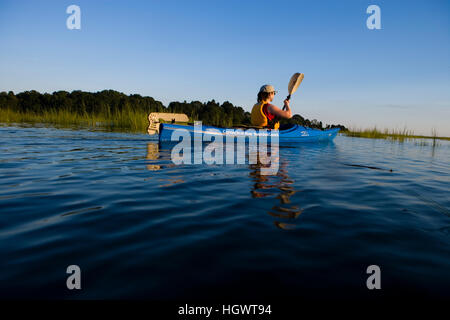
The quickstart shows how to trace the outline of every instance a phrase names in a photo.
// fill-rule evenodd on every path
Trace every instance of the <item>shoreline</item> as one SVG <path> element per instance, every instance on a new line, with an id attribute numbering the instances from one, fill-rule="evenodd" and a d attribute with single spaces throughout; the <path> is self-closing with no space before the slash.
<path id="1" fill-rule="evenodd" d="M 114 130 L 119 130 L 124 131 L 146 133 L 149 123 L 147 117 L 149 115 L 139 112 L 130 110 L 118 112 L 109 115 L 97 114 L 83 114 L 71 113 L 65 110 L 53 111 L 45 111 L 39 114 L 35 113 L 24 113 L 6 109 L 0 109 L 0 123 L 20 123 L 35 124 L 39 123 L 44 124 L 49 124 L 68 127 L 73 126 L 96 127 Z"/>
<path id="2" fill-rule="evenodd" d="M 76 127 L 105 129 L 111 131 L 147 134 L 148 122 L 146 116 L 142 117 L 145 121 L 138 121 L 114 118 L 107 118 L 100 116 L 76 116 L 72 118 L 62 118 L 54 114 L 50 118 L 45 115 L 40 115 L 30 114 L 17 117 L 6 119 L 1 119 L 0 124 L 5 125 L 11 124 L 14 125 L 24 124 L 31 125 L 54 125 L 63 128 L 71 128 Z M 428 136 L 411 134 L 385 133 L 366 129 L 358 131 L 342 131 L 338 134 L 349 137 L 379 139 L 400 141 L 412 139 L 439 140 L 450 141 L 450 137 Z"/>
<path id="3" fill-rule="evenodd" d="M 379 131 L 376 129 L 365 129 L 363 130 L 349 130 L 339 132 L 343 135 L 350 137 L 368 138 L 375 139 L 388 139 L 393 140 L 416 139 L 422 139 L 439 140 L 443 140 L 450 141 L 450 137 L 442 137 L 435 135 L 428 136 L 422 135 L 417 135 L 412 132 L 413 131 L 399 132 L 385 130 L 384 132 Z"/>

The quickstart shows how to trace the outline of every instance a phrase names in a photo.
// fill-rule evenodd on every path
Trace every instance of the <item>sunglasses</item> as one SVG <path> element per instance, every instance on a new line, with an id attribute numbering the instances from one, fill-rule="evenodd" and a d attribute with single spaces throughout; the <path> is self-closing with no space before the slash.
<path id="1" fill-rule="evenodd" d="M 273 93 L 275 95 L 277 92 L 278 91 L 273 91 L 275 92 L 270 92 Z"/>

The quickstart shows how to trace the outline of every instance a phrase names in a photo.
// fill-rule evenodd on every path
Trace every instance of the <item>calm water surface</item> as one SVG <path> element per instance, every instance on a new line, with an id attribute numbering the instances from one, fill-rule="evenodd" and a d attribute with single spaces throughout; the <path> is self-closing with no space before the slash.
<path id="1" fill-rule="evenodd" d="M 4 125 L 0 129 L 0 297 L 44 298 L 144 298 L 164 300 L 171 299 L 266 298 L 270 299 L 340 297 L 369 297 L 375 293 L 366 289 L 366 267 L 375 264 L 381 268 L 381 290 L 375 294 L 385 296 L 450 297 L 450 143 L 443 141 L 435 148 L 412 141 L 403 143 L 339 136 L 331 143 L 280 147 L 279 168 L 277 175 L 262 176 L 255 165 L 174 165 L 170 159 L 170 147 L 159 144 L 148 135 Z M 66 290 L 66 267 L 74 263 L 82 269 L 82 291 Z"/>

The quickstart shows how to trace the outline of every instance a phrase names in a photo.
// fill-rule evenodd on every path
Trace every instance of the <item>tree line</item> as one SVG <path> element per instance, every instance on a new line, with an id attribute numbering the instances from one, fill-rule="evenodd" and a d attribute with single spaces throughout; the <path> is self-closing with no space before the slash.
<path id="1" fill-rule="evenodd" d="M 160 102 L 151 97 L 134 94 L 128 95 L 112 90 L 105 90 L 98 92 L 68 91 L 58 91 L 51 93 L 42 93 L 32 90 L 15 94 L 11 91 L 7 92 L 0 92 L 0 109 L 9 109 L 18 112 L 39 114 L 45 111 L 64 111 L 81 115 L 97 115 L 107 117 L 128 110 L 145 114 L 153 112 L 186 113 L 193 120 L 201 120 L 203 124 L 221 127 L 228 127 L 240 125 L 251 125 L 250 112 L 246 111 L 241 107 L 226 101 L 221 104 L 213 100 L 204 103 L 199 101 L 183 102 L 170 102 L 167 107 Z M 324 129 L 321 121 L 306 119 L 297 114 L 290 119 L 282 119 L 281 124 L 297 124 L 314 128 Z M 344 125 L 327 125 L 326 128 L 338 127 L 345 131 Z"/>

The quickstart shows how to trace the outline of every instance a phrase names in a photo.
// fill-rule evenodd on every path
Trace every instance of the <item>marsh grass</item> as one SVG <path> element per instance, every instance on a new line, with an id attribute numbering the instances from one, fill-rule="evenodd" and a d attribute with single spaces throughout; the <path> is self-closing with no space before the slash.
<path id="1" fill-rule="evenodd" d="M 7 123 L 45 123 L 56 124 L 60 126 L 72 126 L 76 125 L 92 127 L 102 127 L 111 130 L 123 130 L 135 132 L 145 133 L 148 127 L 147 113 L 137 112 L 131 109 L 127 109 L 109 114 L 85 114 L 74 113 L 64 110 L 47 110 L 40 113 L 35 113 L 29 112 L 25 113 L 9 109 L 0 109 L 0 122 Z"/>
<path id="2" fill-rule="evenodd" d="M 66 110 L 46 110 L 39 113 L 27 112 L 22 112 L 6 108 L 0 108 L 0 123 L 47 123 L 65 127 L 79 126 L 98 127 L 113 131 L 126 131 L 140 133 L 146 133 L 149 124 L 147 119 L 148 114 L 141 111 L 136 111 L 130 108 L 126 108 L 120 111 L 104 114 L 73 113 Z M 350 127 L 348 131 L 342 131 L 341 133 L 347 136 L 381 139 L 387 139 L 400 142 L 410 139 L 432 139 L 431 146 L 439 146 L 438 140 L 450 140 L 450 137 L 438 137 L 436 129 L 432 129 L 432 136 L 415 135 L 413 131 L 406 128 L 390 130 L 386 129 L 381 131 L 376 127 L 369 129 L 360 129 Z M 429 145 L 426 142 L 418 142 L 422 146 Z"/>
<path id="3" fill-rule="evenodd" d="M 388 129 L 380 130 L 375 127 L 374 128 L 368 129 L 349 128 L 349 131 L 343 131 L 342 134 L 352 137 L 374 138 L 377 139 L 386 139 L 400 142 L 404 142 L 405 140 L 422 139 L 433 139 L 432 146 L 440 145 L 437 140 L 450 140 L 450 137 L 438 137 L 437 131 L 433 128 L 431 136 L 416 135 L 412 130 L 408 130 L 407 128 L 390 130 Z"/>

